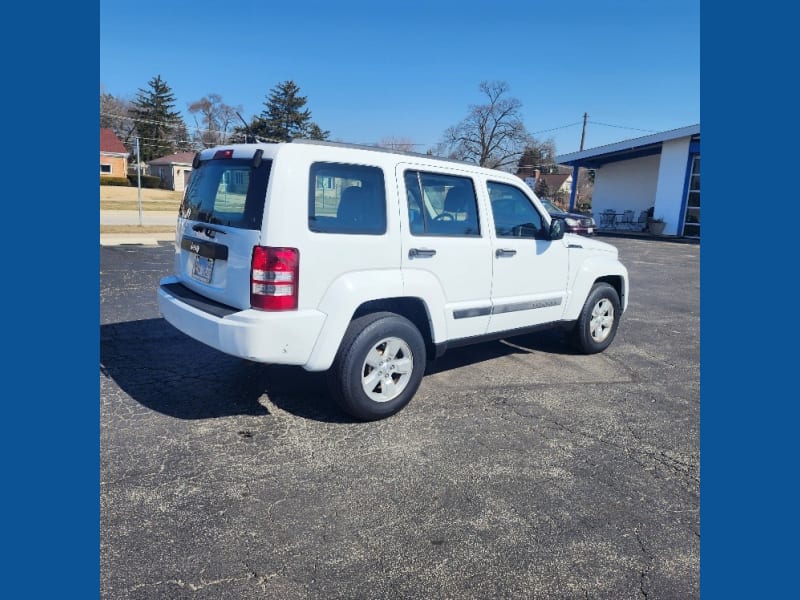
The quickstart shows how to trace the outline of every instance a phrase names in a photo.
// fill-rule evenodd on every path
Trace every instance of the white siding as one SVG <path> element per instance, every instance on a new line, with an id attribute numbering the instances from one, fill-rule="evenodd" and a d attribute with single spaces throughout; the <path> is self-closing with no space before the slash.
<path id="1" fill-rule="evenodd" d="M 687 137 L 669 141 L 663 143 L 658 174 L 658 182 L 656 190 L 654 216 L 663 217 L 666 223 L 663 234 L 672 235 L 679 235 L 679 230 L 682 204 L 690 142 L 691 138 Z"/>
<path id="2" fill-rule="evenodd" d="M 607 209 L 612 209 L 616 212 L 631 209 L 635 211 L 634 220 L 638 219 L 640 213 L 655 204 L 657 184 L 659 173 L 659 155 L 654 155 L 606 164 L 596 170 L 594 187 L 592 199 L 592 211 L 597 220 L 600 213 Z"/>

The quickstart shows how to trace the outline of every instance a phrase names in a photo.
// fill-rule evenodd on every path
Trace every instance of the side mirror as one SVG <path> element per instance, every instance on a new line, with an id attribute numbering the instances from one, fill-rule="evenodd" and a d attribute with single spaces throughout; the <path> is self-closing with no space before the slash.
<path id="1" fill-rule="evenodd" d="M 551 221 L 549 231 L 549 239 L 554 241 L 562 239 L 566 230 L 566 224 L 564 220 L 560 218 L 553 218 Z"/>

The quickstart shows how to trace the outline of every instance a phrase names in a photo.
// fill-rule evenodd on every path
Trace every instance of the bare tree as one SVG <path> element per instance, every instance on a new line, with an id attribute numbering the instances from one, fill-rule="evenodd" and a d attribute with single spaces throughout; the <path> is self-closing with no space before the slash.
<path id="1" fill-rule="evenodd" d="M 525 148 L 532 143 L 532 137 L 527 131 L 522 121 L 521 112 L 522 103 L 517 99 L 506 95 L 510 88 L 507 82 L 484 82 L 478 88 L 486 95 L 488 102 L 478 105 L 470 105 L 467 117 L 458 124 L 447 129 L 438 150 L 450 157 L 468 161 L 491 168 L 503 169 L 516 166 Z"/>
<path id="2" fill-rule="evenodd" d="M 415 152 L 416 145 L 410 138 L 402 137 L 384 137 L 377 144 L 379 147 L 386 148 L 403 152 Z"/>
<path id="3" fill-rule="evenodd" d="M 218 94 L 213 93 L 189 104 L 188 109 L 194 116 L 196 127 L 195 139 L 205 147 L 208 147 L 228 143 L 233 132 L 234 123 L 238 121 L 237 112 L 243 111 L 241 106 L 230 106 L 223 102 L 222 97 Z M 201 118 L 198 123 L 198 114 Z"/>
<path id="4" fill-rule="evenodd" d="M 576 204 L 592 207 L 591 206 L 593 191 L 595 171 L 584 168 L 579 168 L 577 187 L 577 195 Z"/>
<path id="5" fill-rule="evenodd" d="M 110 128 L 115 134 L 126 146 L 130 148 L 130 142 L 135 130 L 135 124 L 131 116 L 131 111 L 132 105 L 130 101 L 123 98 L 101 91 L 100 98 L 100 128 Z"/>

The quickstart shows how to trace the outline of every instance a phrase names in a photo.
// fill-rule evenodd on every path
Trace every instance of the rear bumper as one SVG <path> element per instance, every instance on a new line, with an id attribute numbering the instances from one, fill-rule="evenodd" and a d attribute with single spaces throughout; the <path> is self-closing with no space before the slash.
<path id="1" fill-rule="evenodd" d="M 240 311 L 212 303 L 206 308 L 200 302 L 187 302 L 187 294 L 177 293 L 182 287 L 176 277 L 169 277 L 161 280 L 158 292 L 159 311 L 169 323 L 185 334 L 224 353 L 262 363 L 294 365 L 306 365 L 325 321 L 325 314 L 315 310 L 270 312 L 248 309 Z"/>

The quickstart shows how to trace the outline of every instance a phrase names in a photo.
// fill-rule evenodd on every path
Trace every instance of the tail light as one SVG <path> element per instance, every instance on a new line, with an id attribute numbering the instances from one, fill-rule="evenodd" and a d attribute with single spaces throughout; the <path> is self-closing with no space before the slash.
<path id="1" fill-rule="evenodd" d="M 251 304 L 252 308 L 264 310 L 297 310 L 298 302 L 299 251 L 294 248 L 256 246 L 253 251 L 251 267 Z"/>

